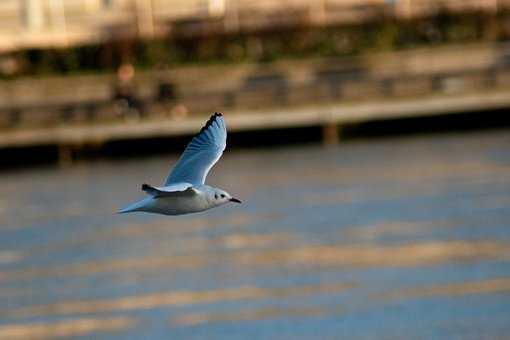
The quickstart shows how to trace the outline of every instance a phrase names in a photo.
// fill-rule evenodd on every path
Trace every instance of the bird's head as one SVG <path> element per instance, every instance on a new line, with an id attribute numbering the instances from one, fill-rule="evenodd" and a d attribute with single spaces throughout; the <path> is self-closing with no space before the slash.
<path id="1" fill-rule="evenodd" d="M 215 189 L 213 193 L 213 195 L 212 199 L 216 206 L 217 205 L 222 205 L 231 202 L 240 203 L 242 202 L 238 199 L 233 197 L 227 192 L 223 190 L 219 189 Z"/>

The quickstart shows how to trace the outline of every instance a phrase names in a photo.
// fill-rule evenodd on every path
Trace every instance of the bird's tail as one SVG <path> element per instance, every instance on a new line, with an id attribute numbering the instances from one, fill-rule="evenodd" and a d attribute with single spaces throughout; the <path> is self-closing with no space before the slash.
<path id="1" fill-rule="evenodd" d="M 141 211 L 141 208 L 145 206 L 146 202 L 146 200 L 144 199 L 139 201 L 138 201 L 131 204 L 117 211 L 117 213 L 121 214 L 126 213 L 138 211 Z"/>

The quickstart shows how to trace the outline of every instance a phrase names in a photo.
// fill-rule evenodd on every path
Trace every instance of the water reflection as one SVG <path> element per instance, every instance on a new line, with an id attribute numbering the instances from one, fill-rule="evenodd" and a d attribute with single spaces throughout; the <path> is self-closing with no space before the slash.
<path id="1" fill-rule="evenodd" d="M 245 201 L 242 207 L 226 207 L 201 214 L 173 218 L 144 214 L 121 216 L 113 213 L 120 203 L 139 197 L 138 182 L 158 183 L 166 174 L 170 157 L 79 164 L 67 169 L 37 169 L 5 174 L 0 181 L 7 195 L 0 199 L 0 339 L 98 337 L 102 339 L 139 338 L 293 338 L 295 329 L 305 338 L 317 338 L 316 329 L 321 329 L 320 337 L 393 338 L 448 337 L 453 334 L 470 334 L 497 337 L 510 332 L 510 208 L 510 134 L 506 131 L 484 133 L 351 142 L 332 148 L 306 146 L 274 150 L 236 150 L 229 152 L 211 175 L 211 184 L 233 190 Z M 436 334 L 430 331 L 446 323 Z"/>
<path id="2" fill-rule="evenodd" d="M 272 288 L 250 287 L 238 287 L 230 289 L 222 289 L 202 291 L 177 291 L 158 293 L 146 295 L 131 296 L 115 299 L 68 301 L 47 305 L 24 307 L 13 310 L 6 315 L 15 318 L 47 315 L 70 315 L 95 313 L 109 311 L 141 310 L 167 306 L 177 306 L 224 302 L 235 300 L 278 299 L 314 294 L 324 294 L 340 292 L 355 287 L 355 284 L 350 284 L 340 283 L 338 284 L 328 284 L 313 286 L 296 286 Z"/>
<path id="3" fill-rule="evenodd" d="M 25 324 L 11 324 L 0 326 L 0 339 L 5 340 L 28 339 L 41 339 L 64 338 L 87 335 L 93 333 L 119 331 L 128 329 L 134 326 L 136 322 L 135 318 L 121 317 L 119 318 L 108 318 L 104 319 L 88 318 L 82 318 L 63 321 Z"/>

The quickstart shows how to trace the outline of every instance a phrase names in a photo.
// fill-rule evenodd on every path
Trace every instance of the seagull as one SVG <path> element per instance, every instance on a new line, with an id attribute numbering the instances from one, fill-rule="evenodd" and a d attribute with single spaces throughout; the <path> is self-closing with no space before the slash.
<path id="1" fill-rule="evenodd" d="M 227 131 L 225 122 L 222 114 L 215 112 L 200 131 L 189 143 L 175 166 L 161 187 L 155 187 L 144 183 L 141 188 L 148 196 L 143 199 L 133 203 L 118 211 L 119 213 L 140 212 L 145 212 L 169 215 L 180 215 L 204 211 L 230 202 L 241 203 L 239 199 L 233 197 L 227 192 L 221 189 L 206 185 L 205 180 L 208 173 L 221 156 L 226 146 Z"/>

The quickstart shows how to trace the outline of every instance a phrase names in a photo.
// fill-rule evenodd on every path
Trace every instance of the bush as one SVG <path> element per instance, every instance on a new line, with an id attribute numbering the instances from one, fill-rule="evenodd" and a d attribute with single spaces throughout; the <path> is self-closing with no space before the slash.
<path id="1" fill-rule="evenodd" d="M 433 16 L 419 19 L 398 21 L 392 18 L 382 16 L 377 20 L 357 25 L 343 25 L 327 27 L 312 27 L 303 25 L 279 30 L 231 34 L 212 34 L 196 38 L 190 38 L 183 35 L 152 40 L 122 40 L 93 45 L 81 46 L 65 49 L 34 49 L 18 52 L 14 55 L 21 66 L 16 75 L 42 75 L 51 74 L 62 75 L 89 72 L 111 72 L 116 70 L 118 66 L 127 61 L 139 68 L 170 67 L 190 63 L 226 63 L 252 61 L 266 62 L 282 58 L 300 58 L 307 57 L 359 55 L 376 51 L 389 51 L 441 44 L 507 40 L 510 35 L 510 28 L 506 23 L 510 17 L 510 13 L 506 11 L 493 14 L 479 12 L 465 13 L 455 15 L 446 11 L 441 11 Z"/>

